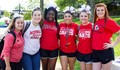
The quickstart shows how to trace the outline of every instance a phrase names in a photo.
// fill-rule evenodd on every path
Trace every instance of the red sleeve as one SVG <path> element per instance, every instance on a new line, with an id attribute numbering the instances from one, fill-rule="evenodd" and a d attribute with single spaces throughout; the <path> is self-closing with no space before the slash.
<path id="1" fill-rule="evenodd" d="M 111 33 L 115 33 L 120 30 L 120 26 L 113 20 L 109 20 L 106 25 L 106 28 L 110 30 L 111 31 L 113 32 Z"/>
<path id="2" fill-rule="evenodd" d="M 9 57 L 10 55 L 11 48 L 13 44 L 14 40 L 14 38 L 12 34 L 8 34 L 5 38 L 4 41 L 5 39 L 4 43 L 3 54 L 3 55 Z"/>

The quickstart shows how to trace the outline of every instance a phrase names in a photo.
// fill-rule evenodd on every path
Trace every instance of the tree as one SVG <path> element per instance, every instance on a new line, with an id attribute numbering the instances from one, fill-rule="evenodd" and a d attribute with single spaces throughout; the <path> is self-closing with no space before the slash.
<path id="1" fill-rule="evenodd" d="M 6 17 L 10 17 L 10 12 L 6 11 L 4 11 L 4 16 Z"/>
<path id="2" fill-rule="evenodd" d="M 95 0 L 86 0 L 88 5 L 90 5 L 91 9 L 91 14 L 90 21 L 93 22 L 94 14 L 93 16 L 94 12 L 95 2 Z"/>
<path id="3" fill-rule="evenodd" d="M 37 7 L 40 7 L 40 0 L 29 0 L 29 2 L 27 3 L 29 3 L 27 7 L 29 9 L 27 10 L 32 10 Z"/>
<path id="4" fill-rule="evenodd" d="M 23 14 L 25 20 L 31 20 L 31 15 L 32 11 L 27 11 L 27 13 Z"/>
<path id="5" fill-rule="evenodd" d="M 77 7 L 81 4 L 86 2 L 83 0 L 55 0 L 55 2 L 60 9 L 61 10 L 63 10 L 66 6 L 70 6 Z"/>
<path id="6" fill-rule="evenodd" d="M 44 12 L 43 14 L 44 10 L 44 0 L 40 0 L 40 6 L 42 13 L 43 18 L 44 16 Z"/>
<path id="7" fill-rule="evenodd" d="M 93 16 L 94 13 L 94 10 L 95 4 L 100 3 L 105 3 L 106 5 L 114 1 L 118 1 L 116 0 L 86 0 L 87 4 L 91 6 L 91 14 L 92 12 L 90 20 L 92 23 L 93 21 L 94 14 Z M 110 7 L 108 6 L 108 8 L 112 8 Z"/>
<path id="8" fill-rule="evenodd" d="M 95 4 L 98 3 L 103 3 L 107 4 L 115 0 L 95 0 Z"/>
<path id="9" fill-rule="evenodd" d="M 20 7 L 21 10 L 25 10 L 25 8 L 19 4 L 19 5 L 15 7 L 15 10 L 19 10 Z"/>
<path id="10" fill-rule="evenodd" d="M 40 0 L 40 7 L 43 12 L 44 9 L 44 0 Z"/>

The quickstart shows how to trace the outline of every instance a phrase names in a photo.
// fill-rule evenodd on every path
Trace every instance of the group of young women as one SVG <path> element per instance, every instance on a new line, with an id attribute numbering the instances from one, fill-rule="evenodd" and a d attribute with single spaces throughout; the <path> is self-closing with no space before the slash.
<path id="1" fill-rule="evenodd" d="M 57 13 L 58 13 L 54 7 L 50 7 L 47 9 L 45 9 L 44 18 L 44 20 L 43 20 L 40 8 L 35 8 L 32 13 L 32 19 L 28 28 L 23 35 L 22 32 L 23 30 L 23 33 L 27 25 L 23 23 L 24 21 L 22 17 L 15 17 L 12 22 L 9 26 L 9 30 L 14 32 L 16 35 L 16 40 L 13 44 L 14 38 L 11 34 L 7 34 L 4 40 L 5 40 L 4 45 L 5 43 L 1 56 L 2 58 L 3 56 L 5 65 L 2 65 L 3 70 L 22 70 L 22 66 L 24 70 L 40 70 L 40 58 L 42 62 L 42 70 L 55 70 L 55 68 L 56 62 L 59 54 L 60 58 L 60 59 L 62 70 L 74 70 L 74 67 L 76 59 L 79 61 L 80 66 L 81 70 L 110 70 L 111 68 L 112 60 L 114 60 L 114 54 L 113 47 L 115 47 L 120 40 L 120 26 L 113 20 L 109 17 L 107 8 L 105 4 L 104 3 L 100 3 L 95 5 L 94 19 L 94 23 L 90 22 L 89 23 L 90 14 L 90 10 L 87 10 L 86 7 L 80 11 L 79 16 L 81 23 L 82 24 L 78 25 L 72 21 L 72 14 L 69 10 L 64 13 L 64 22 L 62 22 L 58 24 L 57 19 Z M 111 44 L 111 38 L 114 33 L 119 33 L 119 35 L 115 42 Z"/>

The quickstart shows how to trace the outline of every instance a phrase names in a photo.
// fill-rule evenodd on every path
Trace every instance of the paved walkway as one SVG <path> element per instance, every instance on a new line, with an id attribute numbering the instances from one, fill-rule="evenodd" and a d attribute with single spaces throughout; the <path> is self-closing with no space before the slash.
<path id="1" fill-rule="evenodd" d="M 61 67 L 61 65 L 59 61 L 58 60 L 56 66 L 55 70 L 62 70 Z"/>
<path id="2" fill-rule="evenodd" d="M 55 70 L 62 70 L 61 67 L 61 65 L 59 61 L 57 61 Z M 41 68 L 40 70 L 42 70 L 42 65 Z"/>

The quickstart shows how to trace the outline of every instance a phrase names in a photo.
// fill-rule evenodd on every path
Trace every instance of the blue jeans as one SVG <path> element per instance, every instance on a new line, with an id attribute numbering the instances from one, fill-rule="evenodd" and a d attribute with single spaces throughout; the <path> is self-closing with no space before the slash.
<path id="1" fill-rule="evenodd" d="M 37 52 L 37 53 L 33 55 L 28 55 L 30 54 L 23 53 L 22 61 L 23 69 L 26 70 L 40 70 L 40 52 Z"/>

